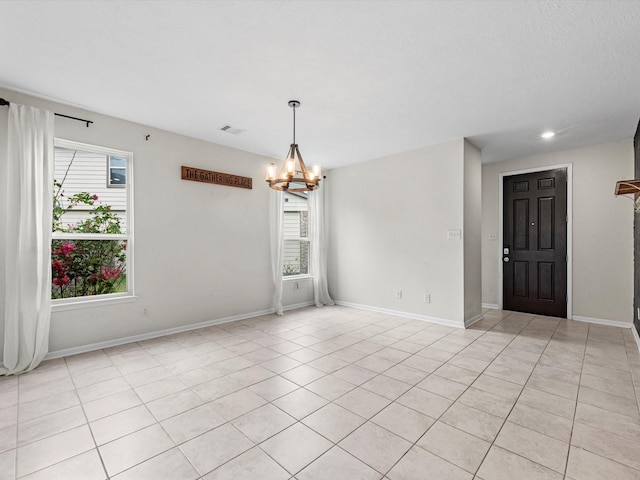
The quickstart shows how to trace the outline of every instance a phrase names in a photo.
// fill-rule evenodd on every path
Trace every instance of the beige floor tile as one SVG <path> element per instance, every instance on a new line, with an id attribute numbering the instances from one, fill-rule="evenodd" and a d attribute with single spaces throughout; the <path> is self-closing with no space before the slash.
<path id="1" fill-rule="evenodd" d="M 441 422 L 436 422 L 417 443 L 417 445 L 434 454 L 471 473 L 475 473 L 483 460 L 491 445 L 490 443 L 470 434 Z"/>
<path id="2" fill-rule="evenodd" d="M 566 474 L 566 478 L 572 480 L 599 480 L 604 479 L 627 480 L 640 480 L 640 471 L 623 465 L 585 450 L 571 446 L 570 450 Z"/>
<path id="3" fill-rule="evenodd" d="M 298 385 L 278 375 L 272 377 L 250 386 L 249 390 L 268 401 L 272 401 L 299 388 Z"/>
<path id="4" fill-rule="evenodd" d="M 629 438 L 633 443 L 640 437 L 640 419 L 634 418 L 624 415 L 579 402 L 577 405 L 575 417 L 574 421 Z"/>
<path id="5" fill-rule="evenodd" d="M 361 385 L 361 387 L 391 400 L 394 400 L 411 388 L 413 386 L 384 375 L 379 375 Z"/>
<path id="6" fill-rule="evenodd" d="M 367 465 L 357 459 L 340 448 L 335 446 L 296 475 L 297 480 L 379 480 L 382 475 Z"/>
<path id="7" fill-rule="evenodd" d="M 108 366 L 103 368 L 82 372 L 72 376 L 74 385 L 75 384 L 76 388 L 91 385 L 99 382 L 121 377 L 122 375 L 116 366 Z"/>
<path id="8" fill-rule="evenodd" d="M 583 373 L 581 376 L 581 381 L 579 385 L 603 392 L 627 398 L 631 400 L 636 400 L 634 388 L 631 383 L 622 382 L 612 379 Z"/>
<path id="9" fill-rule="evenodd" d="M 527 405 L 518 403 L 514 408 L 508 418 L 509 421 L 569 444 L 573 426 L 573 422 L 565 418 L 527 406 Z"/>
<path id="10" fill-rule="evenodd" d="M 130 387 L 127 381 L 123 377 L 117 378 L 97 383 L 89 386 L 78 388 L 76 391 L 82 403 L 88 402 L 112 395 L 123 391 L 130 390 Z"/>
<path id="11" fill-rule="evenodd" d="M 592 389 L 581 385 L 578 395 L 578 402 L 585 403 L 604 409 L 636 418 L 640 418 L 640 414 L 638 410 L 638 402 L 635 400 Z"/>
<path id="12" fill-rule="evenodd" d="M 289 473 L 285 470 L 259 448 L 254 447 L 221 466 L 203 477 L 203 480 L 254 480 L 259 478 L 261 480 L 287 480 L 291 478 Z"/>
<path id="13" fill-rule="evenodd" d="M 127 390 L 83 404 L 83 408 L 87 418 L 90 422 L 132 408 L 141 404 L 142 402 L 133 390 Z"/>
<path id="14" fill-rule="evenodd" d="M 303 423 L 333 442 L 337 443 L 352 432 L 366 421 L 365 419 L 344 408 L 332 403 L 321 408 L 303 419 Z"/>
<path id="15" fill-rule="evenodd" d="M 567 398 L 571 400 L 576 400 L 578 394 L 579 386 L 576 384 L 556 380 L 540 376 L 534 373 L 529 379 L 526 386 L 549 393 Z"/>
<path id="16" fill-rule="evenodd" d="M 281 356 L 265 362 L 261 363 L 261 366 L 268 369 L 275 373 L 279 374 L 296 367 L 302 363 L 286 356 Z"/>
<path id="17" fill-rule="evenodd" d="M 487 360 L 483 360 L 464 355 L 464 351 L 462 354 L 458 354 L 447 362 L 447 364 L 467 369 L 476 372 L 481 373 L 491 362 Z"/>
<path id="18" fill-rule="evenodd" d="M 164 379 L 138 387 L 134 389 L 143 402 L 149 402 L 177 392 L 186 389 L 187 387 L 175 377 Z"/>
<path id="19" fill-rule="evenodd" d="M 71 429 L 86 424 L 86 418 L 80 406 L 75 406 L 64 410 L 35 418 L 35 419 L 19 423 L 17 431 L 17 445 L 21 446 Z M 14 444 L 10 448 L 15 448 Z M 13 429 L 14 434 L 15 436 L 15 429 Z M 3 451 L 9 449 L 5 448 Z"/>
<path id="20" fill-rule="evenodd" d="M 443 422 L 487 441 L 492 442 L 496 437 L 505 420 L 502 419 L 460 403 L 454 403 L 440 419 Z"/>
<path id="21" fill-rule="evenodd" d="M 196 386 L 190 389 L 205 401 L 209 402 L 225 396 L 242 389 L 242 386 L 235 381 L 227 377 L 221 377 Z"/>
<path id="22" fill-rule="evenodd" d="M 125 375 L 125 378 L 130 385 L 134 388 L 166 378 L 172 377 L 172 373 L 162 366 L 157 366 L 137 372 Z"/>
<path id="23" fill-rule="evenodd" d="M 107 480 L 107 475 L 102 465 L 100 458 L 96 449 L 93 449 L 73 457 L 51 466 L 43 469 L 21 478 L 21 480 Z M 0 479 L 3 478 L 0 472 Z"/>
<path id="24" fill-rule="evenodd" d="M 179 447 L 182 452 L 201 475 L 203 475 L 217 468 L 228 461 L 253 447 L 253 443 L 234 427 L 228 423 L 194 438 Z M 217 448 L 211 448 L 214 444 Z"/>
<path id="25" fill-rule="evenodd" d="M 451 400 L 456 400 L 468 387 L 467 385 L 452 381 L 433 374 L 417 384 L 418 387 L 430 392 L 442 396 Z"/>
<path id="26" fill-rule="evenodd" d="M 102 445 L 156 423 L 156 420 L 146 407 L 145 405 L 140 405 L 135 407 L 95 421 L 90 423 L 90 427 L 92 431 L 95 441 L 98 446 Z"/>
<path id="27" fill-rule="evenodd" d="M 258 444 L 294 424 L 296 420 L 273 405 L 267 404 L 235 419 L 232 423 L 237 428 L 246 436 L 255 443 Z"/>
<path id="28" fill-rule="evenodd" d="M 329 355 L 324 357 L 319 358 L 308 363 L 309 366 L 328 374 L 340 369 L 348 365 L 349 363 L 345 361 L 339 359 Z"/>
<path id="29" fill-rule="evenodd" d="M 515 402 L 482 390 L 477 389 L 473 387 L 470 387 L 459 397 L 458 402 L 485 412 L 501 418 L 506 418 L 509 414 Z"/>
<path id="30" fill-rule="evenodd" d="M 479 372 L 460 367 L 448 363 L 435 370 L 434 374 L 453 381 L 467 385 L 471 385 L 476 379 L 479 375 Z"/>
<path id="31" fill-rule="evenodd" d="M 531 371 L 514 368 L 506 365 L 492 364 L 484 372 L 486 375 L 498 378 L 503 380 L 521 385 L 525 385 L 531 373 Z"/>
<path id="32" fill-rule="evenodd" d="M 473 382 L 472 387 L 493 394 L 511 401 L 515 401 L 519 396 L 524 386 L 484 374 L 482 374 Z"/>
<path id="33" fill-rule="evenodd" d="M 453 401 L 439 395 L 427 391 L 417 387 L 414 387 L 395 401 L 405 406 L 413 409 L 419 412 L 436 419 L 442 415 L 451 405 Z"/>
<path id="34" fill-rule="evenodd" d="M 306 363 L 324 356 L 324 353 L 319 352 L 315 350 L 308 348 L 301 348 L 287 354 L 287 356 L 302 363 Z"/>
<path id="35" fill-rule="evenodd" d="M 442 361 L 429 358 L 428 358 L 418 354 L 410 357 L 401 362 L 401 365 L 407 366 L 424 372 L 428 374 L 432 373 L 443 365 Z"/>
<path id="36" fill-rule="evenodd" d="M 414 446 L 390 471 L 386 476 L 391 480 L 413 480 L 425 478 L 426 472 L 434 479 L 461 480 L 471 480 L 474 476 L 466 471 L 434 455 L 419 447 Z"/>
<path id="37" fill-rule="evenodd" d="M 15 480 L 16 462 L 16 449 L 10 450 L 0 454 L 0 480 Z"/>
<path id="38" fill-rule="evenodd" d="M 633 468 L 640 470 L 640 451 L 637 442 L 630 442 L 628 438 L 617 434 L 599 429 L 577 422 L 575 422 L 571 441 L 571 445 L 584 449 L 601 456 Z"/>
<path id="39" fill-rule="evenodd" d="M 271 457 L 289 472 L 294 475 L 301 470 L 325 452 L 332 446 L 332 443 L 301 423 L 297 423 L 267 440 L 259 446 Z"/>
<path id="40" fill-rule="evenodd" d="M 329 374 L 307 385 L 306 388 L 323 397 L 331 401 L 335 400 L 355 388 L 355 385 L 333 375 Z"/>
<path id="41" fill-rule="evenodd" d="M 311 391 L 301 388 L 294 391 L 273 401 L 273 404 L 287 413 L 297 419 L 301 419 L 325 405 L 329 401 Z"/>
<path id="42" fill-rule="evenodd" d="M 406 365 L 399 364 L 385 371 L 385 375 L 408 384 L 414 385 L 423 380 L 427 375 L 427 373 L 417 369 L 406 366 Z"/>
<path id="43" fill-rule="evenodd" d="M 554 471 L 494 445 L 490 450 L 477 473 L 477 477 L 483 480 L 563 480 L 563 475 Z"/>
<path id="44" fill-rule="evenodd" d="M 521 426 L 511 422 L 507 421 L 504 425 L 494 444 L 503 448 L 560 473 L 564 473 L 566 465 L 566 461 L 569 445 L 566 443 Z"/>
<path id="45" fill-rule="evenodd" d="M 41 416 L 67 409 L 80 404 L 80 401 L 77 394 L 73 389 L 69 391 L 28 402 L 22 402 L 18 405 L 14 404 L 9 407 L 0 408 L 0 425 L 6 425 L 17 422 L 17 417 L 22 422 L 29 421 Z M 18 416 L 9 413 L 18 411 Z M 8 415 L 3 415 L 4 411 Z M 13 421 L 8 421 L 10 417 Z M 18 390 L 15 390 L 16 395 Z"/>
<path id="46" fill-rule="evenodd" d="M 85 452 L 95 448 L 88 425 L 83 425 L 73 429 L 27 444 L 17 449 L 17 471 L 18 477 L 24 476 Z"/>
<path id="47" fill-rule="evenodd" d="M 381 373 L 396 365 L 398 363 L 378 356 L 374 354 L 366 357 L 354 363 L 356 365 L 378 373 Z"/>
<path id="48" fill-rule="evenodd" d="M 112 480 L 195 480 L 200 476 L 178 448 L 173 448 L 115 476 Z"/>
<path id="49" fill-rule="evenodd" d="M 105 466 L 110 476 L 114 476 L 119 473 L 128 469 L 173 447 L 174 443 L 158 424 L 156 424 L 131 434 L 99 447 L 99 450 Z"/>
<path id="50" fill-rule="evenodd" d="M 334 403 L 341 406 L 362 417 L 368 419 L 386 407 L 391 401 L 386 398 L 364 389 L 360 387 L 357 387 L 336 400 Z"/>
<path id="51" fill-rule="evenodd" d="M 17 424 L 13 424 L 5 427 L 0 427 L 0 453 L 15 449 L 17 445 L 17 432 L 18 428 Z"/>
<path id="52" fill-rule="evenodd" d="M 256 384 L 274 376 L 273 372 L 258 365 L 253 365 L 253 366 L 237 371 L 228 375 L 228 377 L 244 387 Z"/>
<path id="53" fill-rule="evenodd" d="M 147 403 L 147 407 L 158 421 L 161 421 L 201 405 L 205 402 L 201 398 L 190 390 L 183 390 L 178 392 Z"/>
<path id="54" fill-rule="evenodd" d="M 177 445 L 181 444 L 197 436 L 215 428 L 225 423 L 225 419 L 219 414 L 209 405 L 203 405 L 172 417 L 161 422 L 161 425 Z"/>
<path id="55" fill-rule="evenodd" d="M 387 407 L 371 419 L 372 422 L 413 443 L 419 439 L 429 428 L 436 420 L 414 410 L 394 402 Z"/>
<path id="56" fill-rule="evenodd" d="M 377 375 L 377 373 L 367 369 L 360 367 L 356 365 L 349 365 L 331 374 L 350 383 L 356 386 L 360 385 L 373 378 Z"/>
<path id="57" fill-rule="evenodd" d="M 343 440 L 339 445 L 342 448 L 379 472 L 384 473 L 388 471 L 411 447 L 411 443 L 381 427 L 370 422 L 367 422 Z"/>
<path id="58" fill-rule="evenodd" d="M 211 404 L 218 413 L 228 420 L 231 420 L 238 417 L 267 403 L 266 400 L 245 388 L 236 392 L 212 401 Z"/>
<path id="59" fill-rule="evenodd" d="M 576 402 L 565 398 L 535 389 L 527 387 L 526 386 L 517 402 L 523 404 L 572 420 L 574 415 Z"/>

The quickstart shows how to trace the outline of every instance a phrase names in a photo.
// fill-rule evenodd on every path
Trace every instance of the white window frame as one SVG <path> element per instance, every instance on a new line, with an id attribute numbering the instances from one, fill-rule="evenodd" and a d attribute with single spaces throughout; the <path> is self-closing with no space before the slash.
<path id="1" fill-rule="evenodd" d="M 129 163 L 125 157 L 114 155 L 109 154 L 107 157 L 107 188 L 126 188 L 128 184 L 128 171 L 127 164 Z M 111 181 L 112 177 L 111 173 L 112 169 L 120 169 L 123 167 L 112 167 L 111 162 L 112 158 L 123 159 L 125 160 L 125 168 L 124 166 L 125 174 L 125 184 L 116 184 Z"/>
<path id="2" fill-rule="evenodd" d="M 134 290 L 134 245 L 133 170 L 132 166 L 133 160 L 133 153 L 100 146 L 93 145 L 62 139 L 56 137 L 54 143 L 55 147 L 85 151 L 123 158 L 126 160 L 126 174 L 127 202 L 125 228 L 126 234 L 99 234 L 52 232 L 52 240 L 126 240 L 127 244 L 126 263 L 126 271 L 127 291 L 123 292 L 90 296 L 75 297 L 59 299 L 52 299 L 52 312 L 77 309 L 95 306 L 102 306 L 112 303 L 124 303 L 134 301 L 136 297 Z"/>
<path id="3" fill-rule="evenodd" d="M 306 242 L 308 245 L 308 260 L 307 273 L 303 273 L 295 275 L 284 275 L 284 257 L 282 267 L 283 271 L 282 282 L 293 281 L 312 277 L 313 273 L 311 269 L 311 250 L 313 247 L 309 234 L 308 224 L 307 225 L 307 237 L 295 236 L 286 236 L 283 230 L 283 250 L 287 241 L 295 241 Z M 307 221 L 308 223 L 309 208 L 309 199 L 307 195 L 306 199 L 307 203 Z M 288 202 L 284 201 L 283 204 L 283 216 L 287 211 L 285 208 Z M 283 222 L 282 228 L 285 229 L 285 222 Z"/>

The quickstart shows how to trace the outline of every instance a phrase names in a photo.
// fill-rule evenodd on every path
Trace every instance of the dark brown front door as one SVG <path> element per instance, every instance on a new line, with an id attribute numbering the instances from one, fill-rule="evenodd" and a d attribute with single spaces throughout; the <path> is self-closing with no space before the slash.
<path id="1" fill-rule="evenodd" d="M 565 168 L 548 171 L 505 177 L 504 181 L 503 274 L 503 309 L 560 317 L 567 317 L 567 174 Z"/>

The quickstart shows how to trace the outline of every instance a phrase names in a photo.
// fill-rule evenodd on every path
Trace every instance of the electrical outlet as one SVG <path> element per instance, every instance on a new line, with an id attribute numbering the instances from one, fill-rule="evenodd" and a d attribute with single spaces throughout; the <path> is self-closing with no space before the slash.
<path id="1" fill-rule="evenodd" d="M 400 290 L 396 292 L 396 299 L 400 300 L 401 298 L 402 300 L 402 291 Z"/>
<path id="2" fill-rule="evenodd" d="M 429 293 L 425 293 L 424 296 L 424 303 L 431 303 L 431 297 Z"/>
<path id="3" fill-rule="evenodd" d="M 148 305 L 146 305 L 141 307 L 141 316 L 144 317 L 148 317 L 149 315 L 150 309 Z"/>
<path id="4" fill-rule="evenodd" d="M 451 239 L 455 239 L 460 240 L 461 238 L 461 230 L 449 230 L 447 233 L 447 238 L 451 240 Z"/>

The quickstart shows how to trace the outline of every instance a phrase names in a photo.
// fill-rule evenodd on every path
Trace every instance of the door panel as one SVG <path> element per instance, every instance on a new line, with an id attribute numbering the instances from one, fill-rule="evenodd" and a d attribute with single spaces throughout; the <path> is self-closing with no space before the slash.
<path id="1" fill-rule="evenodd" d="M 505 309 L 552 316 L 566 317 L 567 309 L 566 289 L 567 273 L 566 257 L 567 253 L 567 179 L 566 168 L 548 171 L 514 176 L 504 178 L 504 209 L 503 248 L 507 248 L 509 253 L 503 255 L 503 305 Z"/>

